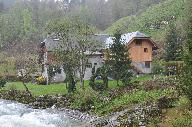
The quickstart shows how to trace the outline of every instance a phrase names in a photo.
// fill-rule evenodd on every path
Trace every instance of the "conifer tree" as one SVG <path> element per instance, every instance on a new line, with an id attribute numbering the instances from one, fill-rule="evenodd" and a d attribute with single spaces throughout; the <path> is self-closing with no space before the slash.
<path id="1" fill-rule="evenodd" d="M 168 33 L 166 38 L 165 51 L 165 60 L 168 61 L 174 61 L 181 60 L 181 52 L 182 50 L 181 43 L 180 39 L 181 40 L 177 31 L 176 28 L 175 24 L 170 24 L 170 29 Z"/>
<path id="2" fill-rule="evenodd" d="M 121 34 L 120 32 L 116 32 L 114 35 L 114 40 L 112 41 L 114 41 L 110 48 L 110 57 L 109 61 L 108 61 L 111 67 L 112 74 L 114 79 L 117 80 L 117 85 L 119 85 L 119 80 L 121 80 L 124 85 L 128 85 L 129 82 L 131 77 L 132 77 L 132 75 L 130 71 L 131 67 L 131 60 L 129 58 L 128 49 L 121 38 Z"/>

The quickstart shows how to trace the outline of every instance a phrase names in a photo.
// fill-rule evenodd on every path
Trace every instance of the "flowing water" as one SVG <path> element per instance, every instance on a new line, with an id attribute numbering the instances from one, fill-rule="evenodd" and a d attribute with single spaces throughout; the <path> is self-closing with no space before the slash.
<path id="1" fill-rule="evenodd" d="M 10 101 L 2 100 L 0 100 L 0 127 L 81 127 L 83 123 L 79 123 L 74 121 L 68 117 L 65 113 L 61 111 L 57 111 L 52 109 L 44 110 L 38 110 L 32 109 L 22 104 Z"/>

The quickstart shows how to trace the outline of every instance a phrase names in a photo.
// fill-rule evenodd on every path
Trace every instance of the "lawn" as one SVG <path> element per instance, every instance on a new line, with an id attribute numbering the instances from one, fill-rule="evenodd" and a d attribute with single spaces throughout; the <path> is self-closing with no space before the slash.
<path id="1" fill-rule="evenodd" d="M 66 94 L 67 92 L 66 84 L 64 83 L 60 83 L 48 85 L 39 85 L 28 83 L 27 85 L 29 89 L 32 93 L 32 94 L 36 96 L 48 94 L 50 95 L 61 94 Z M 21 90 L 25 90 L 25 89 L 22 83 L 20 82 L 9 82 L 7 83 L 5 88 L 2 89 L 7 90 L 14 89 Z M 135 77 L 131 80 L 134 81 L 140 81 L 138 82 L 149 80 L 151 79 L 151 76 L 149 75 L 143 75 L 145 76 Z M 122 85 L 121 82 L 119 86 L 116 85 L 116 81 L 109 81 L 109 89 L 115 89 L 119 87 L 122 87 Z M 89 81 L 85 81 L 85 88 L 89 88 Z M 77 89 L 80 89 L 80 85 L 81 84 L 77 83 Z"/>

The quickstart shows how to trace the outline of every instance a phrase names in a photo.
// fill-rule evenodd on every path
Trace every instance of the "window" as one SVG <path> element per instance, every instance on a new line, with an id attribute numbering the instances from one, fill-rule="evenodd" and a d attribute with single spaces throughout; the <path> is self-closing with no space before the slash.
<path id="1" fill-rule="evenodd" d="M 91 63 L 87 63 L 86 68 L 92 68 L 92 64 Z"/>
<path id="2" fill-rule="evenodd" d="M 61 74 L 62 71 L 61 68 L 58 68 L 57 71 L 58 74 Z"/>
<path id="3" fill-rule="evenodd" d="M 137 47 L 138 46 L 142 45 L 142 40 L 141 39 L 137 39 L 136 42 Z"/>
<path id="4" fill-rule="evenodd" d="M 148 68 L 150 68 L 151 65 L 150 64 L 151 62 L 150 61 L 146 61 L 145 63 L 145 67 Z"/>
<path id="5" fill-rule="evenodd" d="M 144 52 L 147 53 L 148 53 L 148 48 L 144 48 Z"/>

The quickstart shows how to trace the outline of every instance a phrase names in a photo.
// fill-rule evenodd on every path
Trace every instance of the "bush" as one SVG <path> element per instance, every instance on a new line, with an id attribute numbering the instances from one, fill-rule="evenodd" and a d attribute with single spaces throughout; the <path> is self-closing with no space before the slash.
<path id="1" fill-rule="evenodd" d="M 18 79 L 17 75 L 13 74 L 8 74 L 5 76 L 7 81 L 14 82 L 15 82 L 19 81 L 19 77 Z"/>
<path id="2" fill-rule="evenodd" d="M 192 127 L 192 115 L 188 115 L 186 116 L 185 116 L 181 118 L 177 119 L 175 123 L 173 123 L 173 127 Z"/>
<path id="3" fill-rule="evenodd" d="M 0 78 L 0 87 L 4 87 L 6 83 L 6 82 L 5 78 L 1 77 Z"/>
<path id="4" fill-rule="evenodd" d="M 180 78 L 180 87 L 178 87 L 182 90 L 182 94 L 183 92 L 191 101 L 192 99 L 192 75 L 191 77 L 192 74 L 192 70 L 191 72 L 192 67 L 191 69 L 189 68 L 187 67 L 189 66 L 185 66 L 179 78 Z"/>
<path id="5" fill-rule="evenodd" d="M 157 60 L 153 61 L 152 65 L 153 63 L 152 70 L 153 74 L 161 74 L 165 73 L 165 70 L 163 64 L 165 62 L 162 61 Z"/>
<path id="6" fill-rule="evenodd" d="M 181 73 L 179 72 L 181 72 L 184 65 L 184 62 L 182 61 L 168 61 L 170 62 L 166 62 L 165 65 L 165 69 L 166 69 L 165 73 L 168 75 L 176 75 Z"/>
<path id="7" fill-rule="evenodd" d="M 160 77 L 160 78 L 158 77 L 148 81 L 143 82 L 143 86 L 142 84 L 144 90 L 148 91 L 156 89 L 156 90 L 159 89 L 172 88 L 176 88 L 178 85 L 178 78 L 175 76 L 171 76 L 167 77 Z"/>
<path id="8" fill-rule="evenodd" d="M 72 95 L 73 101 L 71 105 L 71 108 L 80 110 L 81 111 L 88 111 L 95 107 L 96 104 L 101 102 L 101 100 L 99 98 L 99 93 L 98 93 L 95 91 L 91 89 L 87 89 L 85 90 L 81 90 L 77 91 Z"/>
<path id="9" fill-rule="evenodd" d="M 180 97 L 178 103 L 177 101 L 177 105 L 181 110 L 186 109 L 190 109 L 191 105 L 191 102 L 187 97 L 183 96 L 184 97 Z"/>

